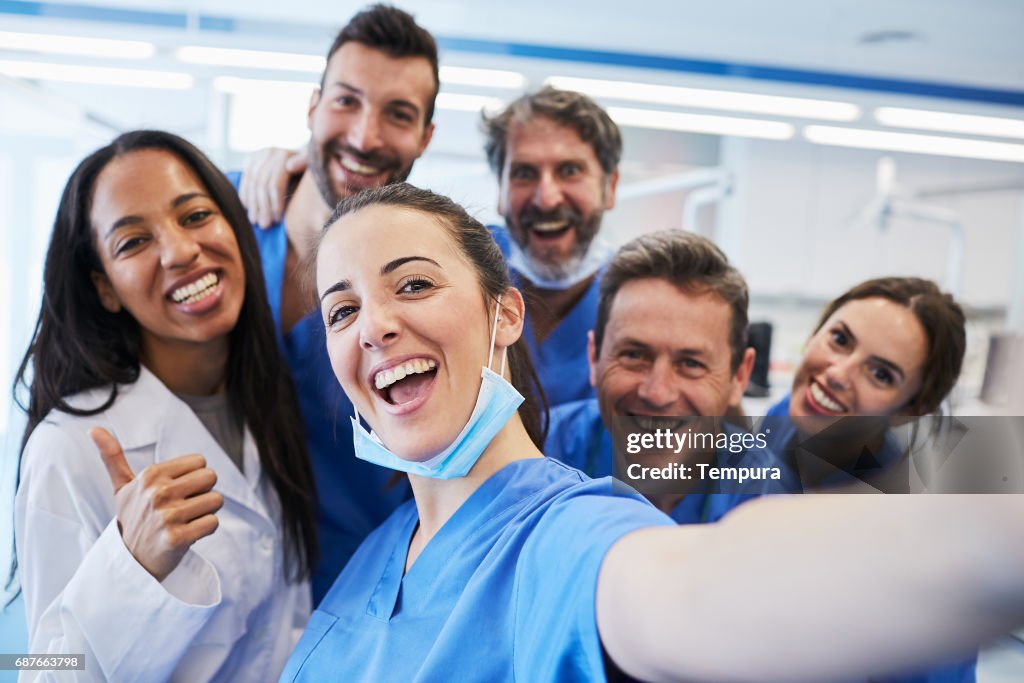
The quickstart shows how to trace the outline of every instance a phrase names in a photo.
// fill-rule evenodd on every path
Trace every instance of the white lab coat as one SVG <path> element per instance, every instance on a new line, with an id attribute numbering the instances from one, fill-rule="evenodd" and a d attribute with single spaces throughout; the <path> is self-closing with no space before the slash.
<path id="1" fill-rule="evenodd" d="M 86 654 L 85 671 L 23 672 L 19 681 L 188 681 L 276 681 L 312 609 L 308 581 L 296 584 L 285 582 L 279 504 L 270 482 L 262 476 L 257 450 L 248 429 L 244 436 L 244 476 L 187 406 L 144 367 L 134 384 L 120 387 L 117 401 L 103 413 L 88 418 L 54 411 L 33 431 L 23 455 L 15 509 L 16 545 L 27 616 L 30 653 Z M 131 469 L 137 474 L 148 465 L 192 453 L 201 453 L 219 477 L 215 488 L 224 498 L 217 531 L 195 543 L 175 570 L 160 584 L 130 555 L 118 531 L 112 485 L 98 451 L 86 431 L 93 426 L 103 426 L 120 441 Z M 110 393 L 106 388 L 81 393 L 69 401 L 75 408 L 99 406 Z"/>

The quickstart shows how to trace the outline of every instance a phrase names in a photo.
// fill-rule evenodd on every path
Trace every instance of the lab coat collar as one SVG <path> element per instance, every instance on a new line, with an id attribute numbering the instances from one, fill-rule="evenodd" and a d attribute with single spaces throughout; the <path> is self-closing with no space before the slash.
<path id="1" fill-rule="evenodd" d="M 140 374 L 135 384 L 119 386 L 119 398 L 107 413 L 115 436 L 125 450 L 155 445 L 155 462 L 162 462 L 193 453 L 204 455 L 208 466 L 216 472 L 218 479 L 215 489 L 223 495 L 268 518 L 268 514 L 257 493 L 261 480 L 261 469 L 255 441 L 246 425 L 243 435 L 243 475 L 190 408 L 176 396 L 145 366 L 140 366 Z"/>

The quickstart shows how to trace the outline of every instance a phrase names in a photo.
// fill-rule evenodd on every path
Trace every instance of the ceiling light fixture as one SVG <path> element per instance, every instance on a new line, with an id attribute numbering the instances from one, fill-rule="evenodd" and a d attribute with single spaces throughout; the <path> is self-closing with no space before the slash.
<path id="1" fill-rule="evenodd" d="M 326 64 L 325 57 L 307 54 L 242 49 L 193 46 L 183 46 L 176 50 L 175 55 L 181 61 L 193 64 L 213 65 L 246 68 L 294 71 L 322 74 Z"/>
<path id="2" fill-rule="evenodd" d="M 1011 162 L 1024 162 L 1024 145 L 961 138 L 826 126 L 811 125 L 804 128 L 803 134 L 806 139 L 814 143 L 866 149 L 916 153 Z"/>
<path id="3" fill-rule="evenodd" d="M 524 89 L 528 82 L 526 76 L 518 72 L 505 70 L 487 69 L 451 66 L 441 66 L 439 70 L 441 83 L 455 85 L 465 85 L 483 87 L 519 90 Z"/>
<path id="4" fill-rule="evenodd" d="M 25 51 L 52 54 L 63 54 L 121 59 L 147 59 L 155 53 L 155 46 L 150 43 L 138 41 L 105 39 L 60 35 L 5 32 L 0 30 L 0 50 Z"/>
<path id="5" fill-rule="evenodd" d="M 498 98 L 485 96 L 456 93 L 439 93 L 435 103 L 437 109 L 460 111 L 468 111 L 477 113 L 484 111 L 489 114 L 496 112 L 505 106 L 504 102 Z"/>
<path id="6" fill-rule="evenodd" d="M 7 60 L 0 60 L 0 74 L 18 78 L 104 85 L 179 90 L 190 89 L 194 82 L 190 75 L 183 73 L 146 70 L 30 62 Z"/>
<path id="7" fill-rule="evenodd" d="M 582 92 L 592 96 L 665 105 L 711 109 L 748 113 L 849 122 L 859 118 L 862 112 L 858 106 L 845 102 L 728 91 L 690 88 L 630 82 L 556 76 L 548 79 L 544 82 L 557 88 Z"/>
<path id="8" fill-rule="evenodd" d="M 617 107 L 607 107 L 608 114 L 620 125 L 685 132 L 776 140 L 785 140 L 793 137 L 795 130 L 791 124 L 774 121 L 710 115 L 702 115 L 664 111 Z"/>
<path id="9" fill-rule="evenodd" d="M 955 133 L 1000 137 L 1024 138 L 1024 120 L 913 109 L 889 107 L 878 107 L 873 114 L 877 122 L 887 126 Z"/>

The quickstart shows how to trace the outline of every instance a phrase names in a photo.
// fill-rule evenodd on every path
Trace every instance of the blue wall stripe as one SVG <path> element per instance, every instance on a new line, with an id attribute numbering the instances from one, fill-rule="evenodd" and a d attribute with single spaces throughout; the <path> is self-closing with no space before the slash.
<path id="1" fill-rule="evenodd" d="M 186 28 L 186 15 L 182 13 L 173 13 L 91 6 L 86 6 L 47 2 L 23 2 L 11 0 L 0 0 L 0 13 L 48 18 L 65 19 L 161 27 Z"/>
<path id="2" fill-rule="evenodd" d="M 438 36 L 438 43 L 441 50 L 478 54 L 500 55 L 589 64 L 598 64 L 682 73 L 690 73 L 875 92 L 889 93 L 1024 107 L 1024 91 L 984 88 L 932 81 L 895 79 L 825 71 L 807 70 L 639 53 L 597 50 Z M 187 14 L 73 5 L 55 2 L 0 0 L 0 14 L 5 14 L 163 27 L 186 28 Z M 256 32 L 265 24 L 280 33 L 283 26 L 269 22 L 252 22 L 202 14 L 198 16 L 199 30 L 226 32 Z M 295 25 L 296 29 L 311 29 L 315 27 Z"/>
<path id="3" fill-rule="evenodd" d="M 655 55 L 558 47 L 519 43 L 511 43 L 455 38 L 438 38 L 440 49 L 463 52 L 533 58 L 580 63 L 599 64 L 712 75 L 880 92 L 887 92 L 959 100 L 965 100 L 1024 107 L 1024 91 L 981 88 L 927 81 L 894 79 L 821 71 L 816 71 Z"/>

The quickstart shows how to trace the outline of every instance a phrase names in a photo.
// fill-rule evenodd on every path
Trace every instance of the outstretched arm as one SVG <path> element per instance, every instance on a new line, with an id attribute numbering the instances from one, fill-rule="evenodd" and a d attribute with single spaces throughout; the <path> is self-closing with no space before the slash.
<path id="1" fill-rule="evenodd" d="M 969 651 L 1024 622 L 1024 496 L 822 496 L 762 499 L 746 504 L 718 524 L 642 530 L 623 537 L 608 553 L 601 568 L 597 596 L 598 625 L 603 645 L 614 661 L 630 675 L 652 681 L 683 680 L 821 682 L 919 667 Z"/>

